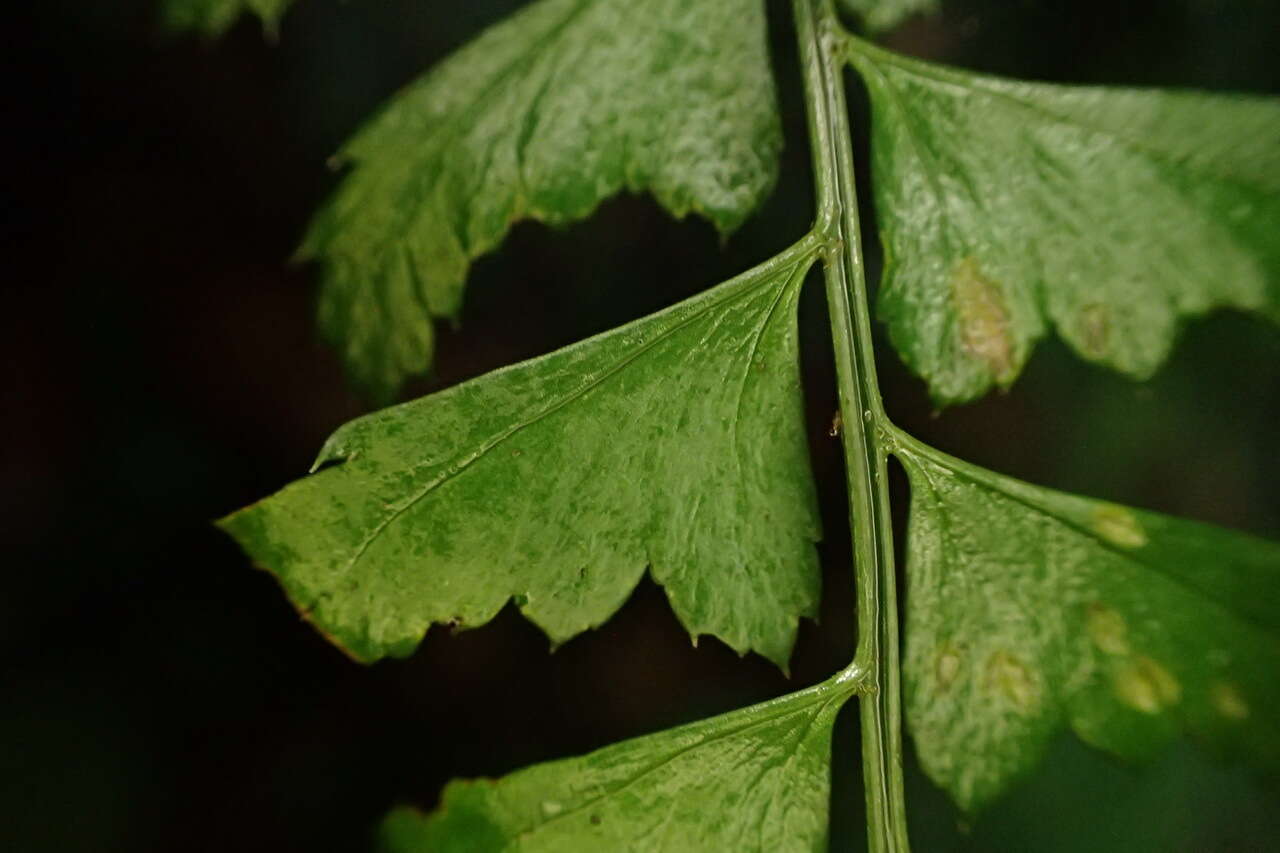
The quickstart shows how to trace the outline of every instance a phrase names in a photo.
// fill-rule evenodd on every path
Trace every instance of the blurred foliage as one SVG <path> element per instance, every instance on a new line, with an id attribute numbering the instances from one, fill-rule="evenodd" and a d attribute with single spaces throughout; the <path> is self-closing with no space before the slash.
<path id="1" fill-rule="evenodd" d="M 309 215 L 333 185 L 324 160 L 379 101 L 516 4 L 497 0 L 460 4 L 310 0 L 289 11 L 275 47 L 245 18 L 221 42 L 161 39 L 151 3 L 53 0 L 15 12 L 8 62 L 16 82 L 4 142 L 13 172 L 4 209 L 12 295 L 0 319 L 5 420 L 0 452 L 7 593 L 0 597 L 0 629 L 9 650 L 1 686 L 0 848 L 11 850 L 245 851 L 362 850 L 378 817 L 399 801 L 431 805 L 449 776 L 494 774 L 747 704 L 823 678 L 847 662 L 854 632 L 839 450 L 825 434 L 835 405 L 820 288 L 808 287 L 800 305 L 810 429 L 826 529 L 821 624 L 804 624 L 790 684 L 760 658 L 739 658 L 710 639 L 694 649 L 651 583 L 607 625 L 548 656 L 544 639 L 510 610 L 476 632 L 433 631 L 414 658 L 361 669 L 330 648 L 207 521 L 300 475 L 329 431 L 363 410 L 314 330 L 312 272 L 286 266 Z M 1227 313 L 1189 326 L 1169 365 L 1141 386 L 1073 359 L 1059 343 L 1041 345 L 1013 391 L 935 418 L 924 390 L 886 347 L 879 360 L 890 412 L 903 427 L 941 448 L 1022 479 L 1280 538 L 1280 461 L 1271 444 L 1280 415 L 1280 337 L 1262 323 Z M 722 247 L 707 223 L 670 221 L 648 198 L 621 198 L 567 231 L 522 224 L 499 253 L 476 264 L 458 329 L 442 328 L 436 374 L 411 388 L 417 394 L 571 342 L 680 300 L 786 246 L 810 218 L 810 183 L 786 3 L 769 4 L 787 140 L 780 183 L 765 209 Z M 1268 0 L 1050 3 L 960 0 L 887 36 L 895 49 L 984 71 L 1062 82 L 1176 85 L 1280 92 L 1280 7 Z M 1182 746 L 1150 767 L 1126 767 L 1064 741 L 1033 779 L 968 828 L 908 758 L 912 830 L 919 851 L 1257 850 L 1280 838 L 1279 789 Z M 859 765 L 843 761 L 835 769 L 833 850 L 863 845 Z M 855 719 L 846 712 L 837 731 L 837 754 L 856 753 Z"/>

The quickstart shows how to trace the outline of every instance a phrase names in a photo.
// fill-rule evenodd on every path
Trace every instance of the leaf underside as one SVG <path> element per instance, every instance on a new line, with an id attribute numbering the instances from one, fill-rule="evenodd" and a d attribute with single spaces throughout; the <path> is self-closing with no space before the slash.
<path id="1" fill-rule="evenodd" d="M 316 464 L 330 466 L 219 522 L 259 564 L 275 573 L 298 608 L 351 655 L 364 661 L 411 652 L 432 622 L 475 627 L 491 619 L 509 598 L 557 644 L 603 622 L 623 603 L 648 566 L 691 634 L 714 634 L 740 653 L 755 649 L 785 669 L 800 616 L 814 616 L 820 592 L 814 542 L 820 534 L 803 419 L 795 324 L 796 299 L 813 253 L 799 246 L 765 265 L 665 311 L 543 357 L 506 368 L 434 395 L 363 417 L 339 429 L 327 442 Z"/>
<path id="2" fill-rule="evenodd" d="M 622 190 L 649 191 L 675 216 L 699 212 L 725 233 L 734 229 L 759 205 L 775 183 L 781 139 L 775 92 L 768 60 L 763 6 L 759 0 L 539 0 L 493 27 L 396 96 L 345 147 L 339 158 L 355 165 L 333 197 L 316 216 L 299 254 L 323 262 L 319 316 L 323 333 L 340 347 L 350 374 L 379 400 L 389 401 L 405 377 L 428 369 L 433 349 L 432 317 L 456 317 L 470 262 L 498 245 L 514 222 L 527 218 L 558 225 L 583 219 L 605 198 Z"/>
<path id="3" fill-rule="evenodd" d="M 293 0 L 164 0 L 161 9 L 162 23 L 167 30 L 174 32 L 194 31 L 213 38 L 223 35 L 245 11 L 255 13 L 262 20 L 263 28 L 268 34 L 275 34 L 280 20 Z"/>
<path id="4" fill-rule="evenodd" d="M 1068 725 L 1086 742 L 1127 759 L 1143 759 L 1181 731 L 1221 752 L 1246 757 L 1263 768 L 1280 768 L 1280 545 L 1207 525 L 1034 487 L 942 456 L 901 452 L 913 493 L 908 541 L 905 689 L 906 714 L 923 768 L 965 811 L 980 809 L 1036 764 L 1054 735 Z"/>
<path id="5" fill-rule="evenodd" d="M 445 790 L 439 810 L 427 816 L 407 807 L 391 813 L 381 830 L 385 853 L 448 853 L 452 851 L 544 851 L 637 849 L 686 853 L 735 851 L 767 853 L 816 853 L 826 849 L 832 725 L 848 691 L 830 683 L 711 719 L 606 747 L 586 756 L 529 767 L 498 780 L 453 781 Z"/>
<path id="6" fill-rule="evenodd" d="M 878 308 L 896 347 L 941 405 L 969 400 L 1015 381 L 1038 338 L 1051 326 L 1081 356 L 1136 378 L 1150 377 L 1168 355 L 1182 319 L 1224 306 L 1280 318 L 1280 99 L 1173 91 L 1074 87 L 1021 82 L 963 72 L 901 57 L 855 39 L 850 56 L 868 84 L 873 112 L 873 178 L 886 264 Z"/>

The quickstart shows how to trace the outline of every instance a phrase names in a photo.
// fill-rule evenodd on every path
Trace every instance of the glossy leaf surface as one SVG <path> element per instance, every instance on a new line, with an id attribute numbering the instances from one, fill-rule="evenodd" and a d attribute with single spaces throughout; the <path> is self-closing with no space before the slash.
<path id="1" fill-rule="evenodd" d="M 736 228 L 762 200 L 775 182 L 781 138 L 774 88 L 767 55 L 763 9 L 759 0 L 539 0 L 492 28 L 399 94 L 347 144 L 339 157 L 353 168 L 311 227 L 300 256 L 321 260 L 324 271 L 320 309 L 322 332 L 340 347 L 351 375 L 380 399 L 388 400 L 406 376 L 427 370 L 433 352 L 432 316 L 457 316 L 470 262 L 497 245 L 514 222 L 528 218 L 559 225 L 586 217 L 603 199 L 622 190 L 649 190 L 674 216 L 700 212 L 725 233 Z"/>
<path id="2" fill-rule="evenodd" d="M 908 546 L 905 693 L 907 717 L 923 767 L 966 811 L 981 808 L 1036 764 L 1056 732 L 1069 725 L 1084 741 L 1127 759 L 1144 758 L 1179 732 L 1268 768 L 1280 765 L 1280 545 L 1240 533 L 1036 487 L 971 466 L 922 446 L 906 446 L 899 455 L 909 474 L 912 496 Z"/>
<path id="3" fill-rule="evenodd" d="M 807 241 L 756 269 L 670 309 L 546 356 L 509 367 L 439 393 L 363 417 L 339 429 L 322 449 L 315 474 L 220 522 L 260 565 L 276 573 L 299 610 L 361 661 L 412 652 L 431 622 L 475 626 L 490 620 L 509 598 L 557 644 L 603 622 L 622 604 L 648 565 L 691 634 L 713 633 L 741 653 L 754 649 L 785 668 L 800 616 L 815 614 L 820 578 L 812 545 L 819 533 L 804 427 L 795 334 L 795 299 L 814 252 Z"/>
<path id="4" fill-rule="evenodd" d="M 873 177 L 886 263 L 878 308 L 902 357 L 928 384 L 938 403 L 965 401 L 1014 382 L 1036 341 L 1051 327 L 1082 356 L 1139 379 L 1149 376 L 1166 359 L 1182 319 L 1219 307 L 1232 307 L 1280 318 L 1280 99 L 1176 91 L 1087 88 L 1021 82 L 963 72 L 901 57 L 854 39 L 849 54 L 869 86 L 873 112 Z"/>
<path id="5" fill-rule="evenodd" d="M 427 816 L 409 808 L 393 812 L 382 829 L 386 853 L 618 850 L 688 853 L 734 851 L 768 853 L 815 853 L 826 849 L 832 726 L 839 708 L 850 693 L 849 686 L 835 681 L 783 698 L 690 725 L 613 745 L 582 757 L 533 766 L 498 780 L 454 781 L 445 790 L 439 810 Z"/>

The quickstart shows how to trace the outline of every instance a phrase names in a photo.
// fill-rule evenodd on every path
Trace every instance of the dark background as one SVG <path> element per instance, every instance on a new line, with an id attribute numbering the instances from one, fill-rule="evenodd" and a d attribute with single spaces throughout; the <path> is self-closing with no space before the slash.
<path id="1" fill-rule="evenodd" d="M 826 677 L 850 658 L 855 627 L 838 444 L 825 435 L 834 404 L 821 287 L 808 287 L 801 314 L 813 455 L 827 518 L 822 626 L 803 625 L 791 683 L 758 658 L 741 659 L 710 638 L 694 650 L 650 581 L 608 625 L 548 656 L 546 639 L 508 608 L 488 627 L 456 634 L 434 629 L 412 659 L 360 668 L 301 623 L 270 577 L 257 571 L 207 522 L 300 476 L 328 432 L 366 409 L 313 329 L 314 271 L 286 263 L 309 215 L 335 182 L 323 161 L 375 104 L 518 3 L 298 0 L 273 46 L 247 18 L 220 42 L 159 37 L 149 2 L 56 0 L 7 11 L 3 142 L 6 305 L 0 313 L 0 506 L 5 585 L 0 597 L 0 849 L 18 851 L 362 851 L 379 816 L 400 801 L 430 806 L 448 777 L 492 774 L 737 707 Z M 981 464 L 1037 482 L 1280 537 L 1280 333 L 1256 320 L 1226 313 L 1190 326 L 1169 366 L 1142 386 L 1073 359 L 1058 342 L 1045 342 L 1012 392 L 935 417 L 918 382 L 883 348 L 880 361 L 890 414 L 924 439 Z M 563 231 L 521 224 L 500 251 L 475 265 L 460 328 L 443 330 L 436 373 L 409 390 L 418 394 L 551 349 L 673 303 L 760 260 L 798 237 L 810 222 L 811 184 L 786 3 L 769 4 L 788 140 L 781 180 L 767 207 L 722 248 L 706 222 L 669 220 L 647 196 L 613 199 L 590 221 Z M 974 68 L 1046 80 L 1280 92 L 1280 4 L 1263 0 L 1039 3 L 957 0 L 940 17 L 907 25 L 889 39 L 900 50 Z M 1063 738 L 1039 774 L 969 828 L 908 759 L 912 829 L 916 850 L 1273 850 L 1280 835 L 1280 787 L 1237 768 L 1217 766 L 1184 744 L 1151 768 L 1125 767 Z M 832 849 L 855 850 L 864 844 L 853 706 L 837 730 Z M 855 120 L 866 113 L 855 82 Z"/>

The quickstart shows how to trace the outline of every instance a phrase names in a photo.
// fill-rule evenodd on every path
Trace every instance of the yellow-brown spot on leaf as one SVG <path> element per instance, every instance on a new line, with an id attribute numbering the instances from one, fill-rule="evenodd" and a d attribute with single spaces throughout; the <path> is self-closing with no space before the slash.
<path id="1" fill-rule="evenodd" d="M 945 643 L 938 651 L 935 664 L 937 681 L 940 688 L 947 689 L 955 680 L 961 667 L 962 662 L 959 650 L 949 643 Z"/>
<path id="2" fill-rule="evenodd" d="M 1210 700 L 1215 710 L 1223 717 L 1229 720 L 1238 721 L 1246 719 L 1250 713 L 1249 705 L 1235 686 L 1229 682 L 1219 681 L 1213 684 L 1210 689 Z"/>
<path id="3" fill-rule="evenodd" d="M 1103 359 L 1110 350 L 1111 326 L 1110 311 L 1104 304 L 1089 304 L 1082 309 L 1079 316 L 1079 344 L 1084 354 L 1092 359 Z"/>
<path id="4" fill-rule="evenodd" d="M 1040 686 L 1034 673 L 1012 653 L 997 650 L 988 660 L 986 668 L 986 685 L 1002 696 L 1021 713 L 1027 713 L 1035 709 L 1040 703 Z"/>
<path id="5" fill-rule="evenodd" d="M 1090 605 L 1087 617 L 1087 631 L 1094 645 L 1108 655 L 1126 655 L 1130 653 L 1127 632 L 1127 625 L 1122 615 L 1113 609 L 1097 602 Z"/>
<path id="6" fill-rule="evenodd" d="M 1094 533 L 1114 545 L 1129 549 L 1141 547 L 1147 544 L 1148 537 L 1140 522 L 1128 509 L 1112 504 L 1099 504 L 1091 513 L 1090 526 Z"/>
<path id="7" fill-rule="evenodd" d="M 997 383 L 1003 385 L 1011 383 L 1016 376 L 1018 368 L 1009 314 L 1004 294 L 998 284 L 982 275 L 974 258 L 966 257 L 956 265 L 951 278 L 951 291 L 958 317 L 960 340 L 965 352 L 982 362 Z"/>
<path id="8" fill-rule="evenodd" d="M 1114 672 L 1113 683 L 1115 695 L 1123 704 L 1142 713 L 1154 715 L 1181 701 L 1181 687 L 1178 681 L 1164 666 L 1147 656 L 1138 656 Z"/>

